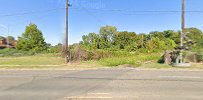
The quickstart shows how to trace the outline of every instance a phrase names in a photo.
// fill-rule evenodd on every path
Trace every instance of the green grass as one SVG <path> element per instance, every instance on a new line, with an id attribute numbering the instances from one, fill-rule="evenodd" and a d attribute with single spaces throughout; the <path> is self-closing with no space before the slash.
<path id="1" fill-rule="evenodd" d="M 0 57 L 14 57 L 27 56 L 31 56 L 35 54 L 34 52 L 22 51 L 15 49 L 5 48 L 7 49 L 0 49 Z"/>
<path id="2" fill-rule="evenodd" d="M 64 61 L 61 57 L 53 56 L 55 55 L 43 54 L 39 54 L 41 55 L 30 56 L 14 57 L 0 57 L 0 65 L 58 65 L 63 64 L 63 60 Z"/>
<path id="3" fill-rule="evenodd" d="M 159 58 L 160 60 L 161 54 L 157 53 L 152 53 L 154 54 L 142 54 L 136 55 L 126 56 L 114 57 L 108 58 L 104 58 L 98 61 L 99 64 L 106 66 L 115 66 L 113 67 L 126 64 L 137 66 L 139 66 L 144 63 L 148 61 L 150 61 L 157 62 L 158 60 Z"/>
<path id="4" fill-rule="evenodd" d="M 62 62 L 64 61 L 61 57 L 57 56 L 55 55 L 57 54 L 38 54 L 31 52 L 26 51 L 22 51 L 15 49 L 1 49 L 0 52 L 0 68 L 7 68 L 5 69 L 10 68 L 45 68 L 49 67 L 50 68 L 55 67 L 64 63 Z"/>
<path id="5" fill-rule="evenodd" d="M 144 64 L 140 67 L 145 68 L 159 69 L 197 69 L 200 70 L 198 69 L 203 69 L 203 63 L 191 63 L 191 66 L 189 67 L 173 67 L 169 65 L 156 63 L 146 63 L 148 64 Z"/>
<path id="6" fill-rule="evenodd" d="M 146 68 L 150 68 L 161 69 L 170 68 L 174 68 L 172 66 L 164 64 L 154 63 L 148 63 L 143 65 L 140 67 Z"/>
<path id="7" fill-rule="evenodd" d="M 64 59 L 60 57 L 53 54 L 39 54 L 34 56 L 30 56 L 12 57 L 11 56 L 5 57 L 0 57 L 0 70 L 1 68 L 6 69 L 21 69 L 25 68 L 32 69 L 38 69 L 49 68 L 53 69 L 62 68 L 105 68 L 103 67 L 107 68 L 116 67 L 120 65 L 131 65 L 135 67 L 148 68 L 162 69 L 165 68 L 174 68 L 170 66 L 163 64 L 158 64 L 157 62 L 160 58 L 163 55 L 159 53 L 152 53 L 150 54 L 138 54 L 126 55 L 128 56 L 121 55 L 117 57 L 104 58 L 100 60 L 85 61 L 81 62 L 76 62 L 68 66 L 64 64 Z M 203 69 L 202 64 L 192 64 L 194 65 L 190 68 L 194 68 Z"/>

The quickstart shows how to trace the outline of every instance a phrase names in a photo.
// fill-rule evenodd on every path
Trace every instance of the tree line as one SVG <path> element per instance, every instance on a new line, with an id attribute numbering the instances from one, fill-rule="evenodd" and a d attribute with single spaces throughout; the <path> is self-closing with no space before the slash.
<path id="1" fill-rule="evenodd" d="M 133 51 L 153 52 L 163 50 L 172 50 L 178 48 L 180 43 L 180 31 L 167 30 L 162 32 L 156 31 L 151 32 L 148 34 L 143 33 L 139 34 L 134 33 L 136 32 L 131 32 L 125 31 L 119 32 L 116 27 L 112 26 L 103 26 L 105 27 L 101 27 L 99 32 L 98 34 L 94 33 L 89 33 L 88 35 L 84 35 L 82 38 L 82 40 L 80 43 L 81 46 L 89 50 L 100 49 L 120 50 L 124 50 L 132 52 Z M 184 39 L 184 43 L 186 47 L 187 46 L 191 47 L 196 45 L 202 41 L 203 39 L 203 35 L 202 31 L 196 28 L 187 28 L 186 31 L 187 33 Z"/>
<path id="2" fill-rule="evenodd" d="M 76 45 L 78 45 L 87 50 L 94 50 L 98 49 L 103 50 L 110 50 L 114 51 L 118 50 L 119 51 L 121 50 L 131 52 L 139 51 L 140 52 L 156 52 L 166 50 L 171 50 L 179 48 L 180 40 L 180 31 L 167 30 L 162 32 L 156 31 L 151 32 L 148 34 L 143 33 L 139 34 L 135 32 L 121 31 L 121 32 L 114 26 L 105 26 L 100 28 L 99 33 L 90 33 L 87 35 L 82 36 L 82 40 L 81 42 Z M 62 45 L 61 43 L 57 44 L 59 45 L 53 46 L 50 44 L 45 42 L 42 31 L 38 29 L 37 25 L 30 23 L 26 28 L 24 33 L 22 33 L 22 36 L 18 37 L 18 42 L 16 46 L 18 50 L 26 51 L 41 52 L 46 51 L 52 53 L 57 53 L 62 51 Z M 185 46 L 189 46 L 191 48 L 202 48 L 203 46 L 203 33 L 200 29 L 194 28 L 188 28 L 186 29 L 185 29 L 187 34 L 185 34 L 184 42 Z M 10 40 L 16 40 L 12 37 L 9 37 Z M 75 44 L 74 44 L 70 46 L 70 49 L 74 47 Z M 4 38 L 5 37 L 0 37 L 0 38 Z"/>

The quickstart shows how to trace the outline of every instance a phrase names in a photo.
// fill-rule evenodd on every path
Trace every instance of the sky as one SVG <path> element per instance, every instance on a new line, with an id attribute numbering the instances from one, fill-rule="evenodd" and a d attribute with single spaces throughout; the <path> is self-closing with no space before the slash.
<path id="1" fill-rule="evenodd" d="M 92 32 L 99 33 L 100 27 L 108 25 L 115 26 L 117 27 L 118 31 L 129 31 L 138 33 L 148 33 L 152 31 L 175 30 L 181 30 L 181 12 L 172 12 L 175 11 L 181 11 L 181 0 L 69 0 L 69 2 L 72 6 L 69 9 L 69 44 L 77 43 L 82 40 L 82 36 Z M 26 26 L 30 23 L 35 23 L 38 27 L 43 33 L 45 38 L 45 41 L 54 45 L 63 42 L 64 35 L 65 31 L 65 0 L 1 0 L 0 7 L 0 36 L 7 36 L 8 34 L 15 37 L 21 36 L 24 31 Z M 202 11 L 200 12 L 186 12 L 186 27 L 195 27 L 203 30 L 203 0 L 186 0 L 186 11 Z M 140 12 L 142 11 L 159 11 L 157 12 Z M 168 12 L 158 12 L 160 11 L 170 11 Z"/>

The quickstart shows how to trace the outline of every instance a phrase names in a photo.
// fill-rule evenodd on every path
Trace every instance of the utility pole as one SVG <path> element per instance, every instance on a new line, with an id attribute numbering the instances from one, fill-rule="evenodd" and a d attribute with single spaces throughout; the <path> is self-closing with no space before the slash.
<path id="1" fill-rule="evenodd" d="M 183 44 L 183 38 L 185 37 L 183 37 L 185 33 L 185 0 L 182 0 L 182 30 L 180 36 L 180 43 L 181 41 L 180 46 L 181 47 L 180 54 L 180 63 L 183 63 L 183 49 L 184 51 Z"/>
<path id="2" fill-rule="evenodd" d="M 66 0 L 66 29 L 65 42 L 65 47 L 64 51 L 65 57 L 65 62 L 66 64 L 69 63 L 69 57 L 68 44 L 68 6 L 69 8 L 68 0 Z"/>

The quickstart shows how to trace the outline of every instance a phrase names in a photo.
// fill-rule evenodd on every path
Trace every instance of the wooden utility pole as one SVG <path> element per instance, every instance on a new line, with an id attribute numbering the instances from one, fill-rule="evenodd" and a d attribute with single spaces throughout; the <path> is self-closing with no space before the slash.
<path id="1" fill-rule="evenodd" d="M 185 31 L 185 0 L 182 0 L 182 29 L 180 37 L 180 43 L 181 41 L 180 45 L 181 49 L 180 54 L 180 63 L 183 63 L 183 49 L 184 51 L 183 46 L 183 42 Z"/>
<path id="2" fill-rule="evenodd" d="M 184 34 L 185 26 L 185 0 L 182 0 L 182 31 Z"/>
<path id="3" fill-rule="evenodd" d="M 65 47 L 64 51 L 65 57 L 65 63 L 69 63 L 69 56 L 68 43 L 68 9 L 69 3 L 68 5 L 68 0 L 66 0 L 66 29 L 65 42 Z"/>

